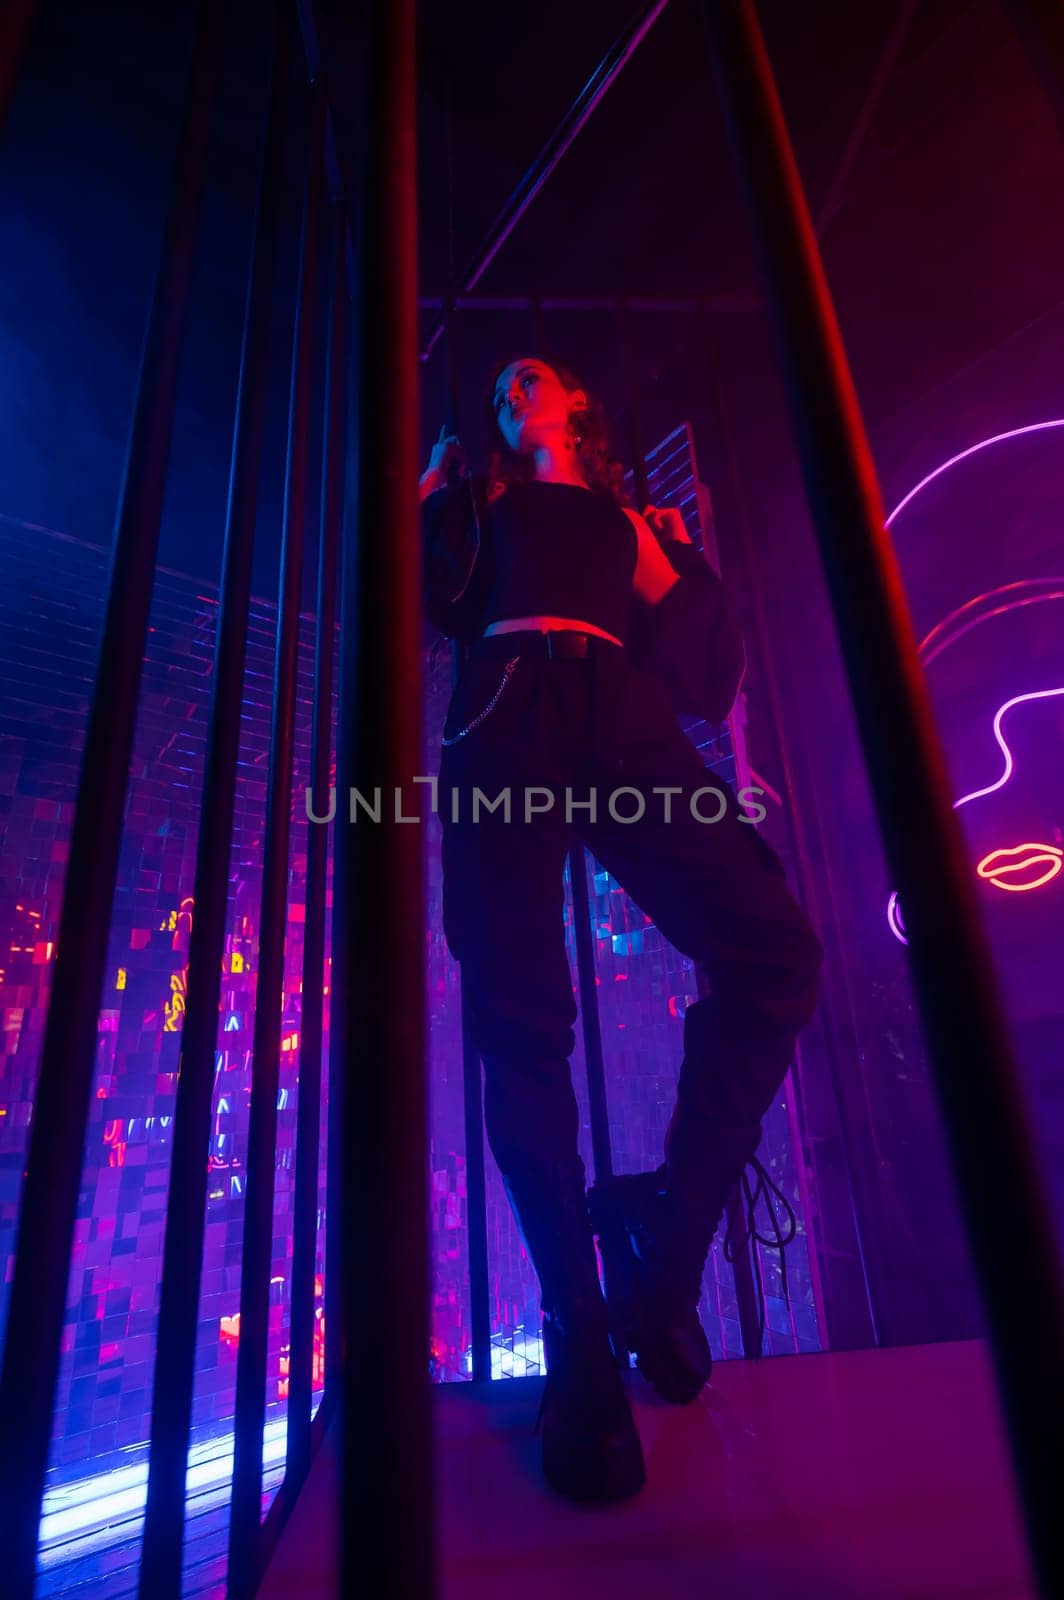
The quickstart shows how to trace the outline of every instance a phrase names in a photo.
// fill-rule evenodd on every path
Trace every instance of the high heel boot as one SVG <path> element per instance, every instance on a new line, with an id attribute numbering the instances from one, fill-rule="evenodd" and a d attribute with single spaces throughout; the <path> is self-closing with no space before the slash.
<path id="1" fill-rule="evenodd" d="M 568 1165 L 542 1164 L 504 1174 L 503 1183 L 540 1282 L 547 1376 L 536 1429 L 542 1436 L 543 1475 L 556 1491 L 575 1502 L 602 1505 L 635 1495 L 645 1482 L 645 1467 L 639 1438 L 609 1338 L 606 1306 L 599 1285 L 595 1251 L 586 1208 L 584 1167 L 578 1158 Z"/>
<path id="2" fill-rule="evenodd" d="M 610 1304 L 617 1313 L 624 1339 L 641 1373 L 664 1399 L 678 1404 L 693 1401 L 709 1379 L 712 1367 L 711 1352 L 698 1312 L 705 1262 L 723 1205 L 714 1213 L 693 1214 L 683 1207 L 664 1166 L 650 1172 L 611 1178 L 594 1186 L 588 1196 L 589 1215 L 602 1252 Z"/>

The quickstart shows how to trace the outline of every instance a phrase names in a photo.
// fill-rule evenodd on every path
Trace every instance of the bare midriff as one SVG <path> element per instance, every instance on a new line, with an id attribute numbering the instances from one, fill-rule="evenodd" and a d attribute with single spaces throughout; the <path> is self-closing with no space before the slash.
<path id="1" fill-rule="evenodd" d="M 576 619 L 537 614 L 537 615 L 502 620 L 493 623 L 484 629 L 483 637 L 497 634 L 534 629 L 539 631 L 562 630 L 578 631 L 596 635 L 611 641 L 623 648 L 623 641 L 595 625 Z"/>

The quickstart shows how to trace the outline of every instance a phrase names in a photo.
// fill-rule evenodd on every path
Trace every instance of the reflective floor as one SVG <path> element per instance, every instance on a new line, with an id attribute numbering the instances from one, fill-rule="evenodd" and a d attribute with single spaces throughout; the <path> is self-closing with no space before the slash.
<path id="1" fill-rule="evenodd" d="M 655 1403 L 635 1373 L 631 1390 L 648 1466 L 648 1486 L 635 1501 L 604 1511 L 581 1511 L 542 1489 L 537 1472 L 538 1441 L 531 1432 L 543 1380 L 529 1378 L 483 1388 L 448 1384 L 435 1392 L 440 1510 L 441 1600 L 573 1600 L 717 1597 L 728 1600 L 975 1600 L 1020 1600 L 1033 1594 L 985 1349 L 968 1343 L 725 1363 L 694 1407 L 674 1408 Z M 332 1498 L 336 1461 L 327 1444 L 281 1542 L 261 1594 L 269 1600 L 331 1596 Z"/>

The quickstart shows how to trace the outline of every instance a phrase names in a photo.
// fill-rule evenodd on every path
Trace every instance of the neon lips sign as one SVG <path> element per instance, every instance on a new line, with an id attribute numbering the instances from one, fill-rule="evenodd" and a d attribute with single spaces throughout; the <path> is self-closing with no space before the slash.
<path id="1" fill-rule="evenodd" d="M 979 877 L 997 888 L 1010 892 L 1024 892 L 1044 886 L 1064 871 L 1064 850 L 1057 845 L 1040 842 L 1026 842 L 1018 845 L 996 849 L 983 857 L 976 868 Z M 993 719 L 993 735 L 1004 757 L 1004 770 L 994 783 L 965 795 L 954 803 L 953 810 L 1004 789 L 1016 770 L 1013 755 L 1004 735 L 1003 726 L 1007 714 L 1018 705 L 1064 695 L 1064 687 L 1036 691 L 1012 697 L 999 708 Z M 907 944 L 896 891 L 888 902 L 887 916 L 892 931 L 900 941 Z"/>
<path id="2" fill-rule="evenodd" d="M 1064 850 L 1059 845 L 1034 840 L 990 850 L 976 865 L 979 879 L 1007 893 L 1027 892 L 1046 886 L 1064 871 Z M 1058 580 L 1010 585 L 992 595 L 977 597 L 932 631 L 921 648 L 921 656 L 928 662 L 952 641 L 948 635 L 952 627 L 953 639 L 991 617 L 1021 605 L 1064 599 Z M 1015 707 L 1064 695 L 1063 687 L 1037 690 L 1011 697 L 996 710 L 991 730 L 1004 759 L 1003 771 L 994 782 L 955 801 L 954 810 L 1004 789 L 1015 772 L 1014 756 L 1004 734 L 1005 719 Z M 1015 429 L 990 437 L 948 459 L 918 483 L 896 506 L 885 522 L 888 528 L 928 485 L 962 461 L 990 447 L 1021 436 L 1064 427 L 1064 417 Z M 907 943 L 897 892 L 888 900 L 887 917 L 892 933 L 903 943 Z"/>

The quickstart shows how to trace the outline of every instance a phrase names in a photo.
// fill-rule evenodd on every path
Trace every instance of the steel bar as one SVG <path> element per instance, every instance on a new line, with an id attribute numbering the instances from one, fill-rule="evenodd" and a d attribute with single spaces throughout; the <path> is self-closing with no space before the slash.
<path id="1" fill-rule="evenodd" d="M 233 445 L 194 888 L 194 914 L 189 946 L 186 1008 L 181 1038 L 152 1405 L 151 1450 L 139 1595 L 142 1600 L 178 1600 L 181 1590 L 186 1465 L 190 1435 L 203 1248 L 213 1086 L 226 921 L 237 760 L 269 345 L 269 315 L 276 260 L 288 87 L 288 60 L 292 13 L 287 0 L 276 9 L 270 102 L 259 180 L 252 260 L 250 264 Z"/>
<path id="2" fill-rule="evenodd" d="M 761 1359 L 763 1352 L 763 1335 L 760 1323 L 759 1295 L 763 1295 L 763 1287 L 756 1279 L 760 1269 L 756 1254 L 757 1245 L 752 1233 L 743 1200 L 743 1190 L 741 1183 L 729 1192 L 725 1208 L 725 1254 L 731 1265 L 735 1284 L 739 1326 L 744 1359 L 752 1360 Z"/>
<path id="3" fill-rule="evenodd" d="M 457 294 L 452 298 L 456 311 L 481 310 L 506 312 L 534 310 L 537 303 L 544 312 L 616 312 L 623 298 L 614 293 L 555 295 L 518 294 L 496 295 Z M 657 313 L 694 312 L 702 300 L 702 296 L 642 296 L 624 295 L 623 302 L 628 311 L 634 313 Z M 759 311 L 762 307 L 761 299 L 751 288 L 710 297 L 710 303 L 715 311 Z M 422 295 L 418 301 L 419 309 L 446 311 L 448 296 Z M 426 360 L 430 351 L 420 358 Z"/>
<path id="4" fill-rule="evenodd" d="M 530 302 L 527 308 L 531 311 L 533 332 L 533 348 L 538 351 L 542 351 L 545 347 L 545 340 L 544 303 L 541 296 L 535 295 L 530 298 Z M 520 309 L 527 309 L 523 305 Z"/>
<path id="5" fill-rule="evenodd" d="M 345 994 L 342 1248 L 345 1351 L 342 1379 L 341 1478 L 341 1592 L 372 1594 L 386 1600 L 429 1600 L 435 1589 L 431 1426 L 423 828 L 399 822 L 423 796 L 413 785 L 422 756 L 422 608 L 417 484 L 418 410 L 415 38 L 415 0 L 365 0 L 360 11 L 360 70 L 353 94 L 359 116 L 353 354 L 342 588 L 339 792 L 346 799 L 355 790 L 355 821 L 342 815 L 337 828 L 336 894 L 345 924 L 343 969 L 334 978 Z"/>
<path id="6" fill-rule="evenodd" d="M 329 1010 L 330 1014 L 326 1124 L 325 1280 L 324 1285 L 325 1333 L 325 1392 L 323 1401 L 338 1411 L 340 1378 L 343 1364 L 340 1228 L 342 1154 L 342 1042 L 344 1034 L 342 1003 L 343 986 L 336 981 L 343 966 L 339 942 L 345 917 L 338 904 L 334 854 L 333 908 L 330 921 Z M 342 203 L 338 202 L 336 253 L 332 286 L 327 430 L 323 445 L 322 523 L 326 549 L 321 562 L 329 561 L 328 581 L 332 619 L 329 634 L 329 659 L 332 664 L 340 604 L 339 559 L 343 515 L 348 393 L 348 334 L 350 303 L 348 272 L 349 229 Z M 343 810 L 338 796 L 334 829 L 342 825 Z M 319 585 L 319 627 L 322 614 L 321 585 L 327 581 L 324 574 Z"/>
<path id="7" fill-rule="evenodd" d="M 637 508 L 641 511 L 646 507 L 649 498 L 641 412 L 629 309 L 623 300 L 618 304 L 617 317 L 618 342 L 621 350 L 626 399 L 626 414 L 634 486 L 637 498 Z"/>
<path id="8" fill-rule="evenodd" d="M 703 16 L 737 171 L 744 189 L 771 311 L 813 518 L 891 872 L 904 904 L 912 975 L 974 1260 L 988 1315 L 990 1335 L 1036 1567 L 1046 1595 L 1064 1593 L 1064 1569 L 1056 1488 L 1064 1354 L 1064 1290 L 1041 1164 L 1011 1050 L 1006 1021 L 909 615 L 857 400 L 765 46 L 751 0 L 703 0 Z M 1015 1307 L 1034 1300 L 1039 1315 L 1018 1318 Z"/>
<path id="9" fill-rule="evenodd" d="M 458 279 L 458 295 L 467 295 L 473 290 L 610 88 L 668 4 L 668 0 L 652 0 L 651 4 L 643 9 L 627 23 L 579 94 L 494 221 L 486 237 Z M 444 331 L 442 320 L 434 330 L 421 354 L 422 362 L 428 359 Z"/>
<path id="10" fill-rule="evenodd" d="M 254 1022 L 241 1266 L 240 1323 L 236 1386 L 233 1483 L 229 1530 L 228 1593 L 231 1600 L 252 1596 L 258 1583 L 263 1459 L 269 1331 L 269 1303 L 274 1215 L 274 1184 L 288 896 L 300 602 L 303 576 L 310 420 L 318 298 L 323 186 L 324 97 L 319 84 L 313 92 L 292 356 L 284 508 L 264 831 L 258 973 Z M 313 1270 L 308 1293 L 313 1298 Z"/>
<path id="11" fill-rule="evenodd" d="M 286 1467 L 286 1473 L 263 1520 L 260 1538 L 260 1558 L 265 1581 L 269 1580 L 268 1567 L 304 1485 L 305 1479 L 293 1479 Z M 334 1406 L 324 1396 L 312 1420 L 309 1432 L 309 1448 L 311 1460 L 316 1456 L 327 1435 L 334 1425 Z"/>
<path id="12" fill-rule="evenodd" d="M 731 413 L 726 397 L 709 307 L 700 306 L 699 333 L 724 463 L 724 486 L 730 506 L 734 547 L 748 600 L 751 629 L 764 699 L 767 726 L 779 763 L 783 794 L 793 798 L 797 793 L 780 685 L 777 656 L 765 607 Z M 846 1349 L 870 1341 L 879 1344 L 878 1323 L 856 1193 L 854 1138 L 842 1085 L 839 1043 L 831 1017 L 824 1016 L 825 1054 L 840 1128 L 846 1201 L 852 1222 L 854 1246 L 859 1266 L 864 1315 L 845 1325 L 840 1342 Z M 792 802 L 782 808 L 801 903 L 819 928 L 822 920 L 817 911 L 819 900 L 804 820 Z M 810 1252 L 813 1248 L 811 1235 L 807 1234 Z"/>
<path id="13" fill-rule="evenodd" d="M 308 824 L 306 907 L 301 995 L 293 1241 L 286 1478 L 301 1483 L 309 1469 L 315 1326 L 314 1284 L 317 1251 L 324 995 L 328 838 L 324 825 L 313 821 Z M 319 562 L 316 613 L 315 666 L 310 772 L 313 815 L 328 814 L 331 746 L 342 445 L 345 304 L 343 214 L 333 206 L 328 227 L 331 250 L 328 289 L 328 317 L 324 395 Z"/>
<path id="14" fill-rule="evenodd" d="M 465 992 L 460 990 L 462 1041 L 464 1135 L 466 1160 L 466 1214 L 469 1260 L 472 1381 L 485 1383 L 492 1378 L 490 1284 L 487 1233 L 487 1211 L 481 1056 L 473 1041 Z"/>
<path id="15" fill-rule="evenodd" d="M 39 1519 L 50 1444 L 67 1289 L 98 1034 L 97 1025 L 115 886 L 174 412 L 178 365 L 205 169 L 209 117 L 220 54 L 220 5 L 206 0 L 197 14 L 186 103 L 135 400 L 124 479 L 120 493 L 103 628 L 81 766 L 48 1012 L 21 1198 L 19 1229 L 0 1384 L 0 1547 L 4 1552 L 5 1592 L 15 1600 L 32 1595 Z"/>
<path id="16" fill-rule="evenodd" d="M 595 1180 L 607 1180 L 613 1173 L 607 1097 L 595 968 L 595 956 L 586 873 L 586 854 L 584 844 L 578 840 L 570 847 L 568 854 L 580 999 L 580 1014 L 588 1089 Z"/>
<path id="17" fill-rule="evenodd" d="M 469 1256 L 470 1309 L 472 1380 L 483 1383 L 491 1379 L 491 1338 L 490 1287 L 487 1234 L 487 1201 L 484 1141 L 482 1067 L 480 1054 L 474 1042 L 461 969 L 459 964 L 460 1019 L 462 1046 L 463 1102 L 466 1170 L 466 1227 Z M 448 434 L 460 435 L 459 376 L 459 331 L 457 314 L 449 301 L 445 311 L 446 343 L 446 426 Z M 451 641 L 452 687 L 456 684 L 466 657 L 466 647 L 458 640 Z"/>

